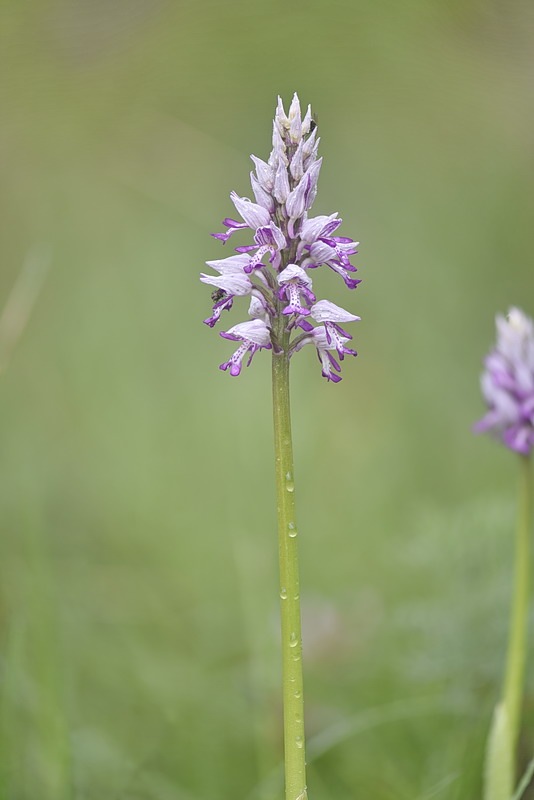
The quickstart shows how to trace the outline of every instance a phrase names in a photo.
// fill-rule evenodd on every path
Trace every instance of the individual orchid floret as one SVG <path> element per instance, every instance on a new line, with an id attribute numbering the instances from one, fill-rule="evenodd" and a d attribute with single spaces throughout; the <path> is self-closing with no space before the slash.
<path id="1" fill-rule="evenodd" d="M 256 244 L 261 245 L 269 246 L 274 250 L 279 250 L 284 249 L 287 245 L 287 241 L 285 236 L 277 225 L 273 221 L 267 226 L 258 228 L 254 237 Z"/>
<path id="2" fill-rule="evenodd" d="M 330 351 L 338 349 L 331 338 L 328 335 L 325 326 L 319 326 L 314 328 L 307 334 L 305 334 L 297 339 L 290 353 L 291 356 L 307 344 L 313 344 L 316 348 L 318 357 L 322 367 L 322 375 L 329 381 L 336 383 L 342 380 L 339 374 L 341 367 Z M 341 350 L 340 360 L 343 360 L 344 355 L 350 355 L 357 356 L 357 351 L 344 347 L 345 342 L 349 340 L 345 337 L 339 336 L 339 343 Z"/>
<path id="3" fill-rule="evenodd" d="M 327 300 L 321 300 L 313 305 L 310 311 L 312 318 L 317 322 L 324 324 L 327 341 L 335 347 L 342 361 L 347 350 L 343 347 L 345 342 L 353 337 L 338 324 L 342 322 L 347 322 L 360 321 L 360 317 L 352 314 L 344 309 Z"/>
<path id="4" fill-rule="evenodd" d="M 342 277 L 348 288 L 353 289 L 362 281 L 352 278 L 349 273 L 356 272 L 356 268 L 351 264 L 349 256 L 357 252 L 358 243 L 347 237 L 319 237 L 309 248 L 309 259 L 304 261 L 304 266 L 311 268 L 315 268 L 325 264 Z"/>
<path id="5" fill-rule="evenodd" d="M 311 279 L 303 269 L 295 264 L 290 264 L 278 275 L 278 282 L 281 287 L 278 294 L 279 298 L 288 300 L 288 305 L 282 310 L 284 315 L 296 314 L 305 316 L 310 314 L 310 309 L 304 304 L 309 304 L 314 302 L 316 298 L 311 289 L 312 285 Z"/>
<path id="6" fill-rule="evenodd" d="M 496 317 L 497 343 L 486 359 L 481 381 L 482 392 L 488 408 L 487 414 L 475 426 L 475 432 L 490 432 L 498 436 L 507 447 L 523 455 L 529 455 L 534 448 L 534 321 L 517 308 L 511 308 L 507 318 L 500 315 Z"/>
<path id="7" fill-rule="evenodd" d="M 218 277 L 201 273 L 200 280 L 204 283 L 216 287 L 216 291 L 212 292 L 212 299 L 214 303 L 211 316 L 203 321 L 210 327 L 213 327 L 219 319 L 223 311 L 228 310 L 233 306 L 233 297 L 250 295 L 253 290 L 252 282 L 243 271 L 245 264 L 249 262 L 249 256 L 239 255 L 220 260 L 207 262 L 207 264 L 219 272 Z"/>
<path id="8" fill-rule="evenodd" d="M 227 331 L 219 333 L 224 338 L 241 343 L 229 360 L 220 365 L 220 369 L 225 371 L 229 368 L 231 376 L 238 376 L 241 371 L 243 358 L 247 352 L 251 352 L 247 364 L 249 366 L 255 353 L 261 349 L 271 349 L 271 345 L 269 329 L 264 321 L 260 319 L 254 319 L 249 321 L 235 325 Z"/>
<path id="9" fill-rule="evenodd" d="M 342 224 L 342 220 L 338 218 L 337 211 L 329 216 L 321 215 L 316 217 L 306 218 L 303 223 L 299 233 L 299 237 L 301 241 L 301 248 L 305 245 L 311 245 L 316 241 L 322 237 L 330 237 L 333 232 Z"/>
<path id="10" fill-rule="evenodd" d="M 343 326 L 360 318 L 326 300 L 316 300 L 309 271 L 325 265 L 342 277 L 348 288 L 353 289 L 361 282 L 353 276 L 356 270 L 349 258 L 357 252 L 357 241 L 336 234 L 342 222 L 337 213 L 312 216 L 311 210 L 316 197 L 322 159 L 318 157 L 319 136 L 309 105 L 303 116 L 299 100 L 295 93 L 287 113 L 279 97 L 272 128 L 272 150 L 267 160 L 251 155 L 255 170 L 249 174 L 255 202 L 232 191 L 230 196 L 242 222 L 227 217 L 224 221 L 226 232 L 212 235 L 224 243 L 236 233 L 245 232 L 250 236 L 235 248 L 236 254 L 227 259 L 207 262 L 218 274 L 213 276 L 202 274 L 200 280 L 215 287 L 212 297 L 214 304 L 212 314 L 205 322 L 212 328 L 223 312 L 232 309 L 235 298 L 249 296 L 249 322 L 232 327 L 222 337 L 241 342 L 235 355 L 220 367 L 234 375 L 239 374 L 244 353 L 249 352 L 251 357 L 258 349 L 267 348 L 267 340 L 276 355 L 285 353 L 286 357 L 301 349 L 303 343 L 314 342 L 323 367 L 323 375 L 330 381 L 338 382 L 339 365 L 332 352 L 342 361 L 346 353 L 355 354 L 344 345 L 352 336 Z M 249 330 L 261 333 L 261 342 L 246 337 Z"/>
<path id="11" fill-rule="evenodd" d="M 254 244 L 236 247 L 236 252 L 241 253 L 249 253 L 256 251 L 250 258 L 248 262 L 244 267 L 245 272 L 250 273 L 254 270 L 265 266 L 262 262 L 263 257 L 269 253 L 269 260 L 275 270 L 277 270 L 281 261 L 281 251 L 286 245 L 286 239 L 281 230 L 273 222 L 268 225 L 257 229 L 254 235 Z"/>

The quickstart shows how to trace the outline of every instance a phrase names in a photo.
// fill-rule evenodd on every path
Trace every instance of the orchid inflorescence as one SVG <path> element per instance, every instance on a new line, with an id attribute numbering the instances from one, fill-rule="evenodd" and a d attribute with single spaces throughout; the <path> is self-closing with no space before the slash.
<path id="1" fill-rule="evenodd" d="M 498 435 L 507 447 L 527 457 L 534 448 L 534 322 L 519 309 L 511 307 L 507 319 L 500 315 L 496 317 L 497 342 L 495 347 L 486 358 L 484 371 L 481 380 L 482 393 L 489 409 L 486 415 L 475 427 L 476 432 L 490 431 Z"/>
<path id="2" fill-rule="evenodd" d="M 333 353 L 342 361 L 345 355 L 357 355 L 345 344 L 353 337 L 339 324 L 361 319 L 328 300 L 317 300 L 312 288 L 311 270 L 326 264 L 341 277 L 349 289 L 354 289 L 361 281 L 353 276 L 357 269 L 350 263 L 350 256 L 356 253 L 358 243 L 349 238 L 333 235 L 343 222 L 336 213 L 313 217 L 307 216 L 316 196 L 318 179 L 322 161 L 317 155 L 319 140 L 310 107 L 302 119 L 299 99 L 295 93 L 287 116 L 279 97 L 273 125 L 272 151 L 267 162 L 251 155 L 256 171 L 250 173 L 255 202 L 231 192 L 231 199 L 242 220 L 224 219 L 226 232 L 211 234 L 224 243 L 237 231 L 251 229 L 254 233 L 254 244 L 236 247 L 236 254 L 224 259 L 205 262 L 219 275 L 201 274 L 201 281 L 214 286 L 212 315 L 203 322 L 212 328 L 224 312 L 231 308 L 235 297 L 249 297 L 249 320 L 236 324 L 220 336 L 239 343 L 236 352 L 219 367 L 234 376 L 240 375 L 244 356 L 249 353 L 247 367 L 258 350 L 272 348 L 275 353 L 285 349 L 289 357 L 307 344 L 315 345 L 322 368 L 322 374 L 328 381 L 339 382 L 341 366 Z"/>

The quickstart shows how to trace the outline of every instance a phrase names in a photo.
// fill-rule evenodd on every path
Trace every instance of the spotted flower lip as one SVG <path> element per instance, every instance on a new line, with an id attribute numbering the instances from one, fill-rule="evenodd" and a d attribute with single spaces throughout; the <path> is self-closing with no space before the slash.
<path id="1" fill-rule="evenodd" d="M 329 382 L 341 381 L 339 361 L 357 353 L 345 345 L 353 337 L 342 325 L 359 320 L 358 316 L 326 300 L 317 300 L 312 288 L 311 270 L 325 266 L 341 277 L 348 289 L 355 289 L 360 282 L 354 275 L 356 269 L 350 258 L 357 253 L 358 243 L 349 237 L 336 235 L 343 221 L 337 213 L 312 216 L 311 210 L 316 198 L 323 159 L 318 156 L 319 137 L 310 106 L 303 115 L 296 93 L 286 114 L 282 100 L 278 98 L 272 129 L 272 150 L 267 160 L 251 155 L 254 169 L 250 174 L 253 200 L 231 191 L 230 197 L 239 218 L 227 217 L 223 222 L 226 231 L 212 235 L 224 244 L 234 235 L 249 233 L 248 243 L 238 243 L 233 256 L 206 262 L 217 274 L 201 273 L 200 281 L 214 287 L 212 315 L 203 321 L 212 328 L 217 324 L 223 313 L 232 309 L 235 298 L 249 297 L 248 320 L 233 326 L 220 335 L 224 338 L 238 343 L 237 351 L 219 367 L 233 376 L 240 375 L 244 358 L 248 353 L 247 366 L 258 350 L 269 349 L 292 356 L 308 343 L 315 345 L 323 375 Z"/>
<path id="2" fill-rule="evenodd" d="M 232 341 L 240 342 L 239 346 L 229 360 L 220 365 L 220 369 L 225 371 L 229 368 L 231 376 L 236 376 L 240 374 L 242 367 L 242 361 L 247 351 L 250 355 L 247 364 L 249 366 L 255 353 L 262 348 L 271 349 L 271 345 L 269 328 L 263 320 L 256 318 L 234 326 L 226 332 L 221 332 L 221 336 Z"/>
<path id="3" fill-rule="evenodd" d="M 322 375 L 329 381 L 336 383 L 341 380 L 341 376 L 337 373 L 341 372 L 341 367 L 330 351 L 336 349 L 341 361 L 346 354 L 356 356 L 357 352 L 355 350 L 345 347 L 345 342 L 349 340 L 340 334 L 335 342 L 329 335 L 325 326 L 319 326 L 312 329 L 310 333 L 301 337 L 296 341 L 293 349 L 290 354 L 292 355 L 300 350 L 307 344 L 313 344 L 316 348 L 318 357 L 322 367 Z"/>
<path id="4" fill-rule="evenodd" d="M 360 317 L 354 315 L 342 308 L 326 300 L 321 300 L 313 305 L 310 311 L 312 318 L 317 322 L 324 323 L 325 335 L 328 345 L 335 347 L 341 361 L 346 353 L 355 354 L 354 351 L 349 351 L 344 345 L 346 341 L 352 339 L 352 335 L 342 328 L 339 323 L 344 322 L 360 321 Z"/>
<path id="5" fill-rule="evenodd" d="M 310 309 L 306 307 L 306 303 L 314 302 L 315 296 L 311 290 L 312 282 L 310 278 L 302 268 L 295 264 L 289 264 L 278 276 L 278 282 L 281 287 L 278 294 L 279 298 L 288 300 L 288 305 L 283 309 L 282 313 L 287 316 L 292 314 L 303 315 L 305 316 L 311 314 Z"/>
<path id="6" fill-rule="evenodd" d="M 488 432 L 496 436 L 510 449 L 528 457 L 534 448 L 534 321 L 518 308 L 512 307 L 506 318 L 501 315 L 496 316 L 497 340 L 495 347 L 485 359 L 485 369 L 481 378 L 481 387 L 483 396 L 488 408 L 486 415 L 474 426 L 475 433 Z"/>

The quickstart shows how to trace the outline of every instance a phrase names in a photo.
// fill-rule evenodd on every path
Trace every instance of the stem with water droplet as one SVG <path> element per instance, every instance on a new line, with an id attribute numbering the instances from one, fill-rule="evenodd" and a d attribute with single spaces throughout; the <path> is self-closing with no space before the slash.
<path id="1" fill-rule="evenodd" d="M 527 644 L 528 613 L 530 589 L 530 563 L 532 556 L 531 546 L 532 524 L 532 470 L 530 457 L 521 456 L 518 520 L 516 533 L 514 589 L 511 613 L 504 690 L 504 701 L 508 717 L 512 751 L 515 752 L 519 735 Z"/>
<path id="2" fill-rule="evenodd" d="M 288 354 L 289 334 L 280 331 L 281 352 L 273 351 L 273 405 L 279 556 L 282 645 L 285 782 L 285 800 L 306 800 L 305 748 L 304 729 L 301 623 L 298 554 L 298 540 L 296 523 L 289 390 L 289 358 Z"/>

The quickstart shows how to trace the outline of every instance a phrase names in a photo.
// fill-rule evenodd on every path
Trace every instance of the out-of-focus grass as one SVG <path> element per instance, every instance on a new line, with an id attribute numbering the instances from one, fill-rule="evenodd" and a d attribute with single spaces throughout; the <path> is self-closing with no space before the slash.
<path id="1" fill-rule="evenodd" d="M 340 211 L 347 232 L 361 238 L 361 287 L 349 297 L 334 275 L 317 275 L 319 290 L 363 316 L 356 337 L 359 358 L 346 366 L 340 387 L 326 385 L 310 352 L 294 360 L 293 389 L 297 487 L 302 544 L 310 774 L 314 797 L 389 800 L 472 800 L 479 793 L 483 743 L 500 682 L 509 590 L 515 478 L 513 460 L 490 442 L 472 438 L 469 426 L 481 411 L 477 382 L 480 361 L 493 335 L 493 314 L 516 302 L 533 314 L 534 278 L 530 266 L 532 9 L 525 3 L 368 3 L 226 3 L 5 3 L 1 132 L 3 232 L 0 305 L 6 300 L 24 259 L 36 246 L 52 254 L 46 283 L 0 384 L 0 453 L 2 625 L 2 781 L 8 800 L 262 798 L 280 797 L 277 773 L 281 759 L 276 575 L 268 355 L 235 382 L 216 370 L 228 346 L 199 322 L 209 311 L 209 293 L 197 281 L 203 261 L 226 253 L 208 235 L 230 211 L 229 189 L 246 193 L 250 151 L 266 157 L 275 96 L 296 90 L 318 113 L 325 159 L 316 213 Z M 532 691 L 529 684 L 523 753 L 525 764 L 532 752 Z"/>

